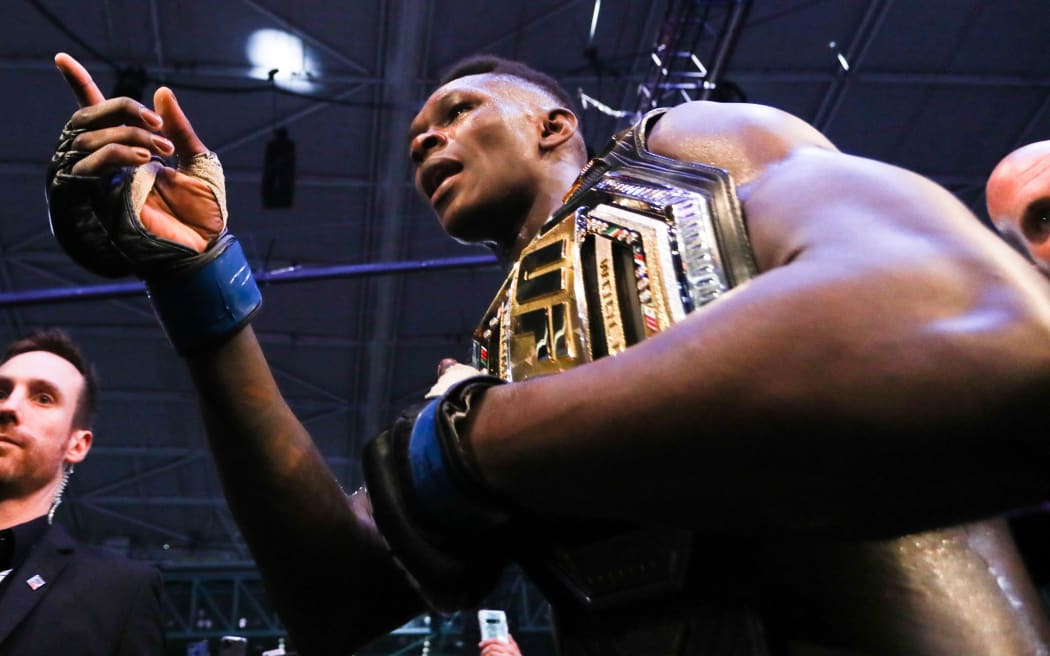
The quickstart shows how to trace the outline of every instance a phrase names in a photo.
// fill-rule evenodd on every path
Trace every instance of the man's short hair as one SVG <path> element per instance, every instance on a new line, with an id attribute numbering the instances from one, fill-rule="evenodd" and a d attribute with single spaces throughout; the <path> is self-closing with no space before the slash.
<path id="1" fill-rule="evenodd" d="M 95 367 L 87 360 L 70 336 L 63 330 L 56 328 L 49 328 L 32 331 L 9 344 L 0 363 L 1 365 L 14 357 L 23 353 L 38 351 L 49 352 L 70 362 L 84 378 L 84 385 L 77 402 L 73 417 L 73 427 L 79 429 L 90 429 L 94 421 L 96 413 L 99 382 Z"/>
<path id="2" fill-rule="evenodd" d="M 543 90 L 579 117 L 580 113 L 577 101 L 554 78 L 519 61 L 512 60 L 493 55 L 482 54 L 466 57 L 452 64 L 440 77 L 439 87 L 454 80 L 472 75 L 483 74 L 508 75 L 527 81 Z"/>

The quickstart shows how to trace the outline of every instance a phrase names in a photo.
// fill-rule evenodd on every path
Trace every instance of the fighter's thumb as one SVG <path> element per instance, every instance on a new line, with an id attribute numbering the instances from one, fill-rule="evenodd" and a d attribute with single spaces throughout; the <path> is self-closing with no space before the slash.
<path id="1" fill-rule="evenodd" d="M 168 87 L 159 87 L 154 94 L 154 108 L 161 116 L 164 122 L 162 132 L 171 140 L 180 159 L 187 160 L 193 156 L 207 151 L 207 148 L 197 136 L 189 120 L 183 112 L 173 92 Z"/>

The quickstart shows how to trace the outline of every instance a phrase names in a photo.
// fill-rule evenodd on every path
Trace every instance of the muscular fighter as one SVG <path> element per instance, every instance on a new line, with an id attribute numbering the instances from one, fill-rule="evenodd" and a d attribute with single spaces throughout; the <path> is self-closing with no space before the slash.
<path id="1" fill-rule="evenodd" d="M 220 170 L 168 89 L 157 90 L 152 109 L 126 98 L 106 100 L 81 65 L 61 54 L 55 61 L 81 104 L 64 131 L 48 177 L 52 229 L 71 256 L 95 272 L 143 277 L 169 337 L 190 368 L 226 495 L 284 622 L 303 654 L 347 654 L 430 606 L 445 610 L 473 603 L 508 559 L 518 559 L 551 598 L 562 651 L 567 654 L 1046 654 L 1050 635 L 1037 597 L 996 512 L 1047 498 L 1044 394 L 1050 381 L 1050 290 L 1046 281 L 944 189 L 910 171 L 842 153 L 802 120 L 772 108 L 745 104 L 689 103 L 650 115 L 586 168 L 577 118 L 551 80 L 517 64 L 493 59 L 461 67 L 428 98 L 410 126 L 416 185 L 452 237 L 489 244 L 512 264 L 508 281 L 477 333 L 475 362 L 494 375 L 458 382 L 420 413 L 403 416 L 365 452 L 367 490 L 346 496 L 274 383 L 249 323 L 261 300 L 234 239 L 226 232 Z M 685 199 L 664 223 L 649 211 L 682 192 Z M 334 598 L 314 594 L 318 579 L 341 593 Z M 178 154 L 178 171 L 151 159 Z"/>
<path id="2" fill-rule="evenodd" d="M 997 164 L 986 184 L 986 202 L 989 215 L 998 231 L 1010 242 L 1018 245 L 1046 275 L 1050 275 L 1050 141 L 1040 141 L 1023 146 L 1011 152 Z"/>

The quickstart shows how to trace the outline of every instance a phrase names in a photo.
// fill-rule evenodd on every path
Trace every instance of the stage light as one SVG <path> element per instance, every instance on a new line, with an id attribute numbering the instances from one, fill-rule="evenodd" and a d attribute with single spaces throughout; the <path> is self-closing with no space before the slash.
<path id="1" fill-rule="evenodd" d="M 317 85 L 313 80 L 319 76 L 321 69 L 319 64 L 310 53 L 299 36 L 279 30 L 271 29 L 262 29 L 252 34 L 247 41 L 246 54 L 252 66 L 251 76 L 260 79 L 268 79 L 282 88 L 298 92 L 309 92 L 315 90 Z"/>

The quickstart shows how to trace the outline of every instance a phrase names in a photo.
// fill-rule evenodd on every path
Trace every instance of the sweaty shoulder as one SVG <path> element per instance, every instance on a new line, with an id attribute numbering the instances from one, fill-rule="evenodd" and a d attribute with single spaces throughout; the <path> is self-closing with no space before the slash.
<path id="1" fill-rule="evenodd" d="M 653 127 L 647 145 L 652 152 L 673 158 L 710 164 L 728 170 L 737 186 L 759 270 L 765 271 L 793 261 L 811 261 L 816 257 L 836 261 L 847 256 L 855 269 L 864 261 L 873 268 L 892 264 L 904 271 L 904 259 L 921 268 L 933 262 L 952 262 L 986 260 L 984 253 L 990 246 L 987 231 L 951 193 L 918 174 L 878 161 L 842 153 L 813 126 L 786 112 L 758 104 L 701 102 L 686 103 L 669 110 Z"/>
<path id="2" fill-rule="evenodd" d="M 785 159 L 798 148 L 810 146 L 836 151 L 835 146 L 822 134 L 806 122 L 788 113 L 768 106 L 744 103 L 722 103 L 707 101 L 696 101 L 679 105 L 667 111 L 654 126 L 647 142 L 648 149 L 657 154 L 685 161 L 695 161 L 723 168 L 729 172 L 738 186 L 746 184 L 760 175 L 765 167 Z"/>

